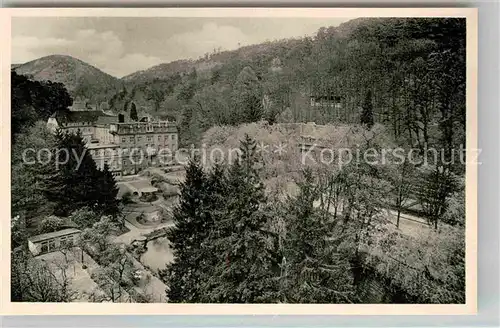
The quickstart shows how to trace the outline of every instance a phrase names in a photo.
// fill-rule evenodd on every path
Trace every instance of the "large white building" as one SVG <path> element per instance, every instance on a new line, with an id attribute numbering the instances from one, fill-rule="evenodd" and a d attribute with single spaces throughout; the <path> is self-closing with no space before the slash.
<path id="1" fill-rule="evenodd" d="M 172 164 L 173 156 L 178 149 L 178 132 L 176 123 L 167 121 L 153 121 L 149 118 L 139 121 L 119 122 L 119 116 L 110 115 L 98 110 L 83 110 L 79 107 L 78 110 L 60 111 L 55 113 L 48 119 L 47 127 L 54 132 L 58 129 L 71 133 L 80 132 L 88 150 L 95 161 L 98 168 L 102 169 L 106 163 L 114 175 L 118 176 L 135 174 L 149 166 L 163 166 Z"/>

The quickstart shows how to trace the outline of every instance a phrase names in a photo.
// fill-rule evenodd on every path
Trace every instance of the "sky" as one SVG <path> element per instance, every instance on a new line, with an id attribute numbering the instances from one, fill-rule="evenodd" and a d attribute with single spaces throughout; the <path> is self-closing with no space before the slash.
<path id="1" fill-rule="evenodd" d="M 321 18 L 222 18 L 114 17 L 17 17 L 12 19 L 12 64 L 24 63 L 45 56 L 55 54 L 70 55 L 86 62 L 118 78 L 159 64 L 181 59 L 195 59 L 215 49 L 232 50 L 241 46 L 279 39 L 314 35 L 320 27 L 336 26 L 351 19 L 341 17 Z"/>

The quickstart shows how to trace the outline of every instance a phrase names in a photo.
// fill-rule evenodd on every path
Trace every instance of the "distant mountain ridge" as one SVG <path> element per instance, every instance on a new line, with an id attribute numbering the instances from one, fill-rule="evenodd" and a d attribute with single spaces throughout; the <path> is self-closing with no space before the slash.
<path id="1" fill-rule="evenodd" d="M 177 74 L 191 73 L 194 69 L 198 73 L 209 72 L 217 68 L 234 59 L 243 60 L 247 60 L 267 52 L 272 48 L 284 47 L 288 47 L 292 44 L 300 42 L 300 39 L 286 39 L 284 40 L 279 40 L 257 44 L 248 45 L 234 50 L 221 51 L 208 54 L 198 59 L 185 60 L 178 60 L 167 63 L 163 63 L 125 76 L 121 79 L 126 83 L 134 83 L 134 84 L 154 81 L 159 80 L 167 79 Z"/>
<path id="2" fill-rule="evenodd" d="M 52 55 L 44 57 L 22 64 L 12 64 L 11 68 L 19 74 L 25 75 L 35 80 L 47 80 L 63 83 L 73 98 L 84 98 L 95 104 L 108 101 L 111 110 L 118 111 L 125 109 L 132 100 L 141 108 L 157 111 L 166 95 L 173 92 L 177 93 L 186 79 L 182 77 L 194 72 L 203 79 L 215 78 L 223 71 L 227 72 L 224 80 L 238 72 L 246 65 L 250 65 L 256 69 L 257 75 L 261 76 L 274 59 L 278 62 L 289 57 L 300 57 L 299 51 L 307 53 L 307 49 L 314 40 L 328 34 L 334 34 L 340 38 L 346 38 L 361 25 L 368 25 L 378 18 L 359 18 L 343 23 L 336 27 L 324 27 L 318 30 L 316 36 L 291 38 L 266 42 L 244 46 L 234 50 L 216 51 L 207 54 L 197 59 L 183 59 L 161 64 L 139 71 L 130 74 L 121 78 L 114 77 L 79 59 L 66 55 Z"/>
<path id="3" fill-rule="evenodd" d="M 82 97 L 95 101 L 102 101 L 107 94 L 113 94 L 122 87 L 122 82 L 118 79 L 79 59 L 66 55 L 50 55 L 19 65 L 12 65 L 12 69 L 17 73 L 38 81 L 50 80 L 50 81 L 63 83 L 73 98 Z"/>
<path id="4" fill-rule="evenodd" d="M 164 63 L 151 67 L 147 69 L 135 72 L 121 78 L 122 81 L 126 82 L 145 82 L 149 80 L 162 79 L 170 77 L 176 74 L 180 74 L 191 71 L 194 69 L 201 72 L 202 71 L 209 70 L 219 65 L 219 63 L 215 61 L 193 60 L 177 60 L 172 62 Z"/>
<path id="5" fill-rule="evenodd" d="M 205 72 L 221 66 L 229 61 L 233 59 L 246 60 L 262 55 L 274 48 L 292 48 L 301 42 L 301 37 L 295 38 L 283 39 L 244 46 L 234 50 L 229 50 L 206 54 L 203 58 L 188 60 L 184 59 L 162 64 L 156 65 L 147 69 L 135 72 L 121 78 L 124 83 L 142 83 L 165 79 L 169 78 L 177 74 L 188 73 L 195 70 L 199 73 Z M 342 38 L 346 38 L 361 25 L 366 25 L 381 18 L 356 18 L 343 23 L 335 27 L 327 27 L 321 28 L 318 32 L 322 30 L 327 31 L 334 29 L 338 37 Z"/>
<path id="6" fill-rule="evenodd" d="M 222 51 L 206 55 L 202 58 L 189 60 L 183 59 L 161 64 L 129 74 L 121 78 L 114 77 L 79 59 L 66 55 L 55 54 L 39 58 L 23 64 L 12 64 L 11 68 L 19 74 L 26 75 L 36 80 L 50 80 L 54 82 L 60 82 L 64 84 L 72 96 L 93 98 L 97 94 L 102 95 L 104 89 L 120 90 L 124 84 L 134 84 L 166 79 L 178 74 L 188 73 L 194 70 L 198 72 L 210 71 L 222 65 L 232 59 L 248 59 L 266 52 L 269 48 L 280 47 L 300 42 L 300 38 L 287 39 L 250 45 L 233 50 Z M 334 28 L 340 37 L 346 37 L 356 28 L 360 25 L 368 23 L 377 18 L 357 18 L 341 24 L 336 27 L 321 28 L 327 30 Z"/>

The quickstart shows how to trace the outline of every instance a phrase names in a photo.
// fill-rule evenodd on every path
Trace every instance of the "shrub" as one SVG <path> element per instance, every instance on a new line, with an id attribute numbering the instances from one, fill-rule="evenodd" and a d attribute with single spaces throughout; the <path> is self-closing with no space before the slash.
<path id="1" fill-rule="evenodd" d="M 122 196 L 122 203 L 124 204 L 128 204 L 133 203 L 132 199 L 132 195 L 130 191 L 125 192 Z"/>
<path id="2" fill-rule="evenodd" d="M 136 217 L 136 220 L 139 222 L 143 222 L 145 220 L 145 216 L 144 212 L 140 212 L 142 213 Z"/>
<path id="3" fill-rule="evenodd" d="M 387 279 L 393 284 L 409 295 L 416 298 L 422 303 L 465 303 L 465 232 L 463 228 L 446 225 L 441 225 L 440 230 L 429 229 L 427 233 L 416 236 L 408 236 L 394 230 L 394 226 L 387 226 L 387 231 L 382 233 L 376 238 L 372 238 L 373 243 L 364 247 L 366 254 L 363 261 L 363 266 L 375 269 L 378 274 Z"/>
<path id="4" fill-rule="evenodd" d="M 157 200 L 158 198 L 158 196 L 156 194 L 152 193 L 141 194 L 140 200 L 144 202 L 152 202 Z"/>
<path id="5" fill-rule="evenodd" d="M 95 223 L 99 221 L 100 217 L 89 208 L 88 207 L 84 207 L 82 208 L 77 210 L 72 213 L 69 217 L 71 221 L 75 223 L 81 228 L 89 228 Z"/>
<path id="6" fill-rule="evenodd" d="M 447 223 L 451 225 L 456 225 L 465 226 L 465 191 L 453 193 L 448 199 L 447 202 L 448 207 L 442 218 L 443 222 Z"/>
<path id="7" fill-rule="evenodd" d="M 40 223 L 39 228 L 39 232 L 40 234 L 53 232 L 61 229 L 64 225 L 64 220 L 56 216 L 51 216 L 44 218 Z"/>

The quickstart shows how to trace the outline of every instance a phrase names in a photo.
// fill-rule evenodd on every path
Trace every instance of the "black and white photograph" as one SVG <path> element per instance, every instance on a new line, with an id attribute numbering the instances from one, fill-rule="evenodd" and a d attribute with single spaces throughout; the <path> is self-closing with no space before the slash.
<path id="1" fill-rule="evenodd" d="M 469 32 L 468 17 L 385 17 L 362 16 L 260 17 L 183 17 L 88 16 L 20 16 L 11 18 L 10 101 L 10 204 L 10 303 L 162 303 L 269 304 L 469 304 L 468 266 L 467 247 L 475 245 L 476 235 L 467 240 L 466 229 L 476 229 L 475 187 L 466 172 L 475 172 L 480 151 L 475 146 L 474 108 L 470 107 Z"/>

